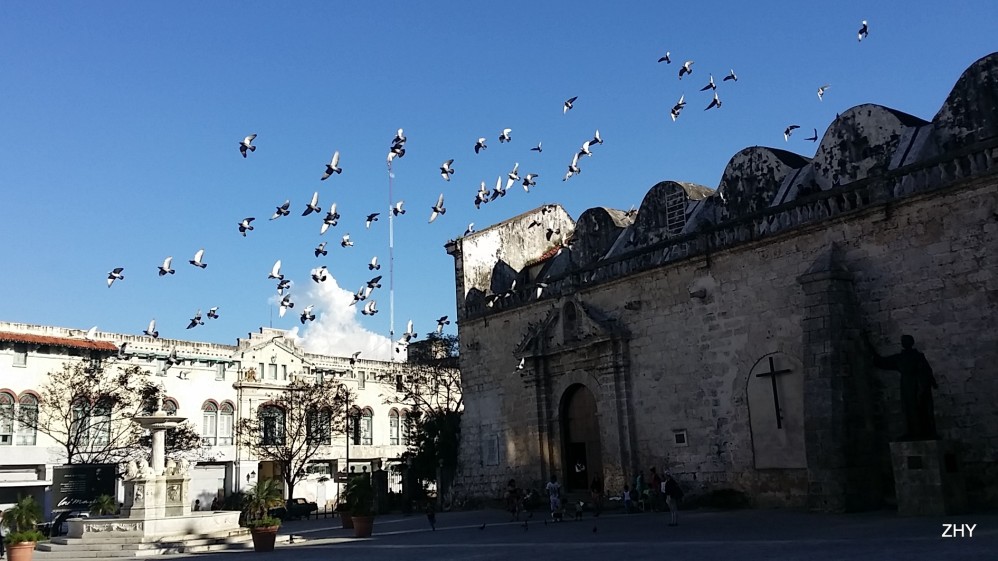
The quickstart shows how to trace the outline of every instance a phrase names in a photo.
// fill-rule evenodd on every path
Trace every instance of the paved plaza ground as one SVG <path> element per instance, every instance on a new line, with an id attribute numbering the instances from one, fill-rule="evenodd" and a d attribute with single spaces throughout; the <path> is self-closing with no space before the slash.
<path id="1" fill-rule="evenodd" d="M 935 518 L 903 518 L 890 511 L 846 515 L 815 514 L 782 510 L 682 511 L 678 527 L 667 527 L 667 513 L 606 514 L 596 519 L 588 512 L 582 521 L 544 522 L 539 512 L 526 525 L 510 522 L 509 515 L 497 509 L 437 514 L 437 531 L 431 531 L 424 516 L 383 515 L 376 518 L 374 535 L 369 539 L 353 539 L 351 530 L 341 529 L 338 518 L 286 522 L 280 533 L 295 535 L 295 544 L 282 544 L 271 554 L 234 551 L 185 556 L 160 556 L 155 559 L 186 559 L 211 557 L 211 561 L 231 561 L 233 555 L 292 561 L 354 559 L 369 561 L 412 559 L 439 561 L 462 560 L 523 560 L 530 559 L 583 561 L 613 559 L 618 561 L 671 559 L 700 561 L 729 560 L 829 561 L 834 560 L 998 560 L 998 512 Z M 972 537 L 943 538 L 944 524 L 976 524 Z M 44 561 L 44 555 L 36 553 L 36 561 Z"/>

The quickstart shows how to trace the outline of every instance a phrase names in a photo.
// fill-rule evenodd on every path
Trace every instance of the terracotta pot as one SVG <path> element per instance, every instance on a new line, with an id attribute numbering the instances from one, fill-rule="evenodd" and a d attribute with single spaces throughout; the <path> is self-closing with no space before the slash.
<path id="1" fill-rule="evenodd" d="M 354 527 L 352 516 L 349 512 L 340 512 L 339 514 L 341 519 L 342 529 L 353 529 Z"/>
<path id="2" fill-rule="evenodd" d="M 361 538 L 371 537 L 373 529 L 374 516 L 358 516 L 354 515 L 352 518 L 354 533 L 354 537 Z"/>
<path id="3" fill-rule="evenodd" d="M 8 558 L 11 561 L 31 561 L 36 543 L 37 542 L 23 542 L 16 544 L 9 544 L 5 545 Z"/>
<path id="4" fill-rule="evenodd" d="M 270 552 L 274 550 L 276 540 L 276 536 L 279 526 L 264 527 L 251 528 L 251 534 L 254 546 L 254 551 L 259 552 Z"/>

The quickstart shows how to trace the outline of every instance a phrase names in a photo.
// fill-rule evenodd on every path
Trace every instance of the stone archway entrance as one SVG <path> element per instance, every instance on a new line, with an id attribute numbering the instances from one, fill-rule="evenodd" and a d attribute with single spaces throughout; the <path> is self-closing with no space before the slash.
<path id="1" fill-rule="evenodd" d="M 568 388 L 562 397 L 561 410 L 561 432 L 563 448 L 563 458 L 564 487 L 568 490 L 585 490 L 589 488 L 589 483 L 594 475 L 603 477 L 602 455 L 597 407 L 595 396 L 585 385 L 577 384 Z"/>

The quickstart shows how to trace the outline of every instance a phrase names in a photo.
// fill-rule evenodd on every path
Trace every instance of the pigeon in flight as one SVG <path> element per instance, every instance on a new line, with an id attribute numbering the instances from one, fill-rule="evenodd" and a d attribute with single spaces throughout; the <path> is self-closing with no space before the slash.
<path id="1" fill-rule="evenodd" d="M 810 137 L 805 138 L 804 140 L 809 141 L 816 142 L 818 138 L 817 135 L 816 128 L 814 128 L 813 131 L 813 135 Z"/>
<path id="2" fill-rule="evenodd" d="M 511 142 L 511 138 L 510 134 L 512 129 L 510 128 L 506 128 L 501 131 L 499 138 L 499 142 L 502 143 Z"/>
<path id="3" fill-rule="evenodd" d="M 189 260 L 190 264 L 203 269 L 207 267 L 207 264 L 202 261 L 204 252 L 205 251 L 203 248 L 198 250 L 195 254 L 193 259 Z"/>
<path id="4" fill-rule="evenodd" d="M 685 62 L 682 66 L 679 71 L 679 79 L 681 80 L 684 74 L 692 74 L 692 66 L 694 63 L 694 61 L 690 60 Z"/>
<path id="5" fill-rule="evenodd" d="M 355 304 L 359 301 L 365 300 L 367 298 L 367 294 L 365 291 L 366 286 L 362 285 L 357 292 L 352 295 L 353 300 L 349 305 L 351 306 Z"/>
<path id="6" fill-rule="evenodd" d="M 437 322 L 436 333 L 438 334 L 442 333 L 444 325 L 448 325 L 451 323 L 446 314 L 445 316 L 438 318 Z"/>
<path id="7" fill-rule="evenodd" d="M 402 338 L 407 344 L 411 340 L 417 338 L 418 334 L 414 331 L 414 327 L 411 318 L 407 323 L 406 331 L 402 334 Z"/>
<path id="8" fill-rule="evenodd" d="M 671 64 L 671 53 L 667 51 L 666 54 L 659 59 L 658 60 L 659 63 L 664 62 L 668 63 L 666 64 Z"/>
<path id="9" fill-rule="evenodd" d="M 377 275 L 379 276 L 374 277 L 368 281 L 367 280 L 366 286 L 371 289 L 382 288 L 380 282 L 383 278 L 382 275 Z"/>
<path id="10" fill-rule="evenodd" d="M 372 223 L 378 221 L 378 217 L 380 216 L 380 213 L 372 213 L 367 215 L 365 222 L 366 228 L 368 228 L 369 229 Z"/>
<path id="11" fill-rule="evenodd" d="M 268 274 L 268 279 L 284 280 L 284 275 L 280 273 L 281 263 L 280 259 L 275 262 L 269 275 Z"/>
<path id="12" fill-rule="evenodd" d="M 191 329 L 199 325 L 204 325 L 204 321 L 202 319 L 202 312 L 198 308 L 193 318 L 191 318 L 190 322 L 187 327 L 187 329 Z"/>
<path id="13" fill-rule="evenodd" d="M 817 91 L 817 95 L 820 101 L 823 101 L 823 96 L 825 92 L 830 86 L 829 84 L 826 84 L 820 87 L 819 87 Z"/>
<path id="14" fill-rule="evenodd" d="M 567 114 L 567 112 L 573 108 L 573 105 L 575 101 L 576 101 L 578 96 L 575 96 L 565 101 L 563 107 L 563 114 Z"/>
<path id="15" fill-rule="evenodd" d="M 525 367 L 525 357 L 522 357 L 516 367 L 516 370 L 523 370 Z"/>
<path id="16" fill-rule="evenodd" d="M 858 32 L 858 40 L 861 41 L 868 36 L 868 23 L 865 19 L 861 23 L 861 27 Z"/>
<path id="17" fill-rule="evenodd" d="M 284 295 L 279 305 L 279 317 L 284 317 L 287 310 L 294 307 L 294 303 L 292 302 L 290 294 Z"/>
<path id="18" fill-rule="evenodd" d="M 278 295 L 283 295 L 285 290 L 291 288 L 291 281 L 287 279 L 284 279 L 278 282 L 277 291 Z"/>
<path id="19" fill-rule="evenodd" d="M 247 151 L 255 152 L 256 146 L 252 146 L 252 142 L 257 136 L 257 134 L 252 134 L 247 136 L 240 142 L 239 147 L 242 157 L 247 158 Z"/>
<path id="20" fill-rule="evenodd" d="M 351 241 L 349 232 L 342 237 L 341 242 L 341 247 L 350 247 L 354 245 L 353 241 Z"/>
<path id="21" fill-rule="evenodd" d="M 403 208 L 404 201 L 400 200 L 393 206 L 392 210 L 393 216 L 397 216 L 405 214 L 407 212 Z"/>
<path id="22" fill-rule="evenodd" d="M 306 216 L 312 213 L 318 213 L 321 211 L 321 207 L 318 206 L 318 192 L 314 192 L 312 197 L 305 210 L 302 214 L 302 216 Z"/>
<path id="23" fill-rule="evenodd" d="M 378 262 L 378 260 L 377 256 L 373 256 L 368 266 L 368 270 L 380 270 L 381 266 Z"/>
<path id="24" fill-rule="evenodd" d="M 163 262 L 164 263 L 159 267 L 159 276 L 163 276 L 169 274 L 175 274 L 175 270 L 171 268 L 172 256 L 168 256 Z"/>
<path id="25" fill-rule="evenodd" d="M 536 185 L 534 178 L 538 177 L 538 174 L 527 174 L 523 179 L 522 185 L 525 192 L 529 192 L 529 188 Z"/>
<path id="26" fill-rule="evenodd" d="M 429 220 L 431 224 L 437 217 L 439 215 L 445 214 L 446 210 L 444 206 L 444 196 L 442 192 L 438 198 L 437 203 L 432 207 L 432 211 Z"/>
<path id="27" fill-rule="evenodd" d="M 288 216 L 290 213 L 289 209 L 290 205 L 290 201 L 286 200 L 282 205 L 276 207 L 275 213 L 273 215 L 269 220 L 274 220 L 283 216 Z"/>
<path id="28" fill-rule="evenodd" d="M 442 178 L 447 181 L 450 181 L 450 176 L 455 172 L 452 166 L 454 159 L 449 159 L 443 163 L 440 167 L 440 173 Z"/>
<path id="29" fill-rule="evenodd" d="M 736 81 L 738 80 L 737 76 L 731 68 L 728 75 L 724 77 L 722 81 L 730 81 L 728 80 Z"/>
<path id="30" fill-rule="evenodd" d="M 496 199 L 500 197 L 504 197 L 506 193 L 506 189 L 504 188 L 502 180 L 502 176 L 498 176 L 496 185 L 492 192 L 490 196 L 490 201 Z"/>
<path id="31" fill-rule="evenodd" d="M 474 149 L 477 155 L 480 151 L 487 148 L 486 144 L 486 140 L 483 136 L 477 140 Z"/>
<path id="32" fill-rule="evenodd" d="M 255 229 L 251 224 L 251 222 L 256 219 L 253 217 L 249 217 L 242 220 L 239 224 L 239 231 L 245 238 L 247 230 L 248 231 Z"/>
<path id="33" fill-rule="evenodd" d="M 207 317 L 210 319 L 218 319 L 219 317 L 218 311 L 219 307 L 218 306 L 214 306 L 209 309 L 207 313 Z"/>
<path id="34" fill-rule="evenodd" d="M 686 103 L 684 99 L 684 93 L 680 99 L 673 107 L 670 112 L 670 115 L 673 121 L 675 122 L 679 116 L 681 111 L 685 107 Z"/>
<path id="35" fill-rule="evenodd" d="M 311 273 L 311 277 L 314 282 L 319 283 L 326 281 L 328 277 L 327 274 L 327 266 L 322 266 L 317 269 L 313 269 Z"/>
<path id="36" fill-rule="evenodd" d="M 549 242 L 551 240 L 552 236 L 561 234 L 560 228 L 556 229 L 552 228 L 548 228 L 546 232 L 546 238 Z"/>
<path id="37" fill-rule="evenodd" d="M 323 223 L 320 228 L 320 235 L 324 234 L 330 227 L 335 227 L 338 223 L 340 216 L 336 209 L 336 203 L 333 203 L 323 219 Z"/>
<path id="38" fill-rule="evenodd" d="M 544 289 L 547 288 L 547 284 L 543 282 L 538 282 L 536 285 L 536 289 L 535 298 L 538 299 L 540 298 Z"/>
<path id="39" fill-rule="evenodd" d="M 788 141 L 794 130 L 800 128 L 800 126 L 799 125 L 791 124 L 784 130 L 785 141 Z"/>
<path id="40" fill-rule="evenodd" d="M 322 242 L 314 249 L 315 257 L 319 257 L 320 255 L 324 256 L 328 255 L 328 250 L 324 249 L 328 242 Z"/>
<path id="41" fill-rule="evenodd" d="M 467 236 L 475 232 L 474 227 L 474 222 L 470 223 L 469 224 L 464 233 L 463 236 Z"/>
<path id="42" fill-rule="evenodd" d="M 107 285 L 109 289 L 115 280 L 124 280 L 124 275 L 122 274 L 124 267 L 117 267 L 108 273 L 107 278 Z"/>
<path id="43" fill-rule="evenodd" d="M 326 170 L 320 180 L 325 180 L 329 178 L 333 173 L 340 174 L 342 171 L 339 165 L 340 154 L 337 150 L 333 155 L 330 163 L 326 165 Z"/>
<path id="44" fill-rule="evenodd" d="M 376 300 L 370 300 L 366 302 L 366 303 L 362 311 L 362 315 L 368 315 L 372 316 L 379 312 L 376 308 Z"/>
<path id="45" fill-rule="evenodd" d="M 316 317 L 312 311 L 314 306 L 309 304 L 303 311 L 300 316 L 300 320 L 303 325 L 308 321 L 313 321 Z"/>
<path id="46" fill-rule="evenodd" d="M 361 351 L 357 351 L 353 353 L 352 354 L 350 360 L 350 365 L 354 365 L 358 359 L 361 353 Z"/>
<path id="47" fill-rule="evenodd" d="M 476 194 L 475 200 L 474 204 L 475 204 L 476 209 L 480 209 L 480 205 L 484 204 L 489 202 L 489 192 L 485 185 L 485 181 L 481 181 L 480 188 Z"/>
<path id="48" fill-rule="evenodd" d="M 530 149 L 532 151 L 536 151 L 540 153 L 542 152 L 542 142 L 539 142 L 536 146 Z"/>
<path id="49" fill-rule="evenodd" d="M 158 338 L 159 334 L 158 330 L 156 330 L 156 322 L 153 318 L 149 323 L 147 329 L 143 331 L 144 335 L 154 338 Z"/>
<path id="50" fill-rule="evenodd" d="M 711 73 L 709 76 L 709 81 L 707 85 L 700 89 L 700 91 L 707 91 L 708 89 L 712 90 L 716 90 L 716 86 L 713 80 L 712 75 Z"/>
<path id="51" fill-rule="evenodd" d="M 572 163 L 568 167 L 568 171 L 562 181 L 566 181 L 574 175 L 580 174 L 581 170 L 578 166 L 579 153 L 576 153 L 573 158 Z"/>
<path id="52" fill-rule="evenodd" d="M 598 129 L 596 129 L 594 135 L 593 139 L 590 140 L 590 146 L 596 144 L 602 145 L 603 144 L 603 140 Z"/>
<path id="53" fill-rule="evenodd" d="M 591 153 L 590 147 L 591 141 L 587 139 L 582 145 L 578 154 L 580 156 L 592 156 L 592 151 Z"/>
<path id="54" fill-rule="evenodd" d="M 715 107 L 720 108 L 722 104 L 716 92 L 716 90 L 713 97 L 713 99 L 709 105 L 705 108 L 705 111 Z"/>

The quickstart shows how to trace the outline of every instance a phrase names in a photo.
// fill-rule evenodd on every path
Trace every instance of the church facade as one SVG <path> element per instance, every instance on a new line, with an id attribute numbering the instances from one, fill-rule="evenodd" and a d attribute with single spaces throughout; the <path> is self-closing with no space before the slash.
<path id="1" fill-rule="evenodd" d="M 952 468 L 960 470 L 972 502 L 998 505 L 998 375 L 998 258 L 998 53 L 980 59 L 965 71 L 931 122 L 879 105 L 859 105 L 839 115 L 825 133 L 813 158 L 765 147 L 750 147 L 732 157 L 716 189 L 668 180 L 653 186 L 635 212 L 593 207 L 574 220 L 559 206 L 550 204 L 448 243 L 445 249 L 454 257 L 464 399 L 461 458 L 454 492 L 496 498 L 510 477 L 535 488 L 554 474 L 571 490 L 583 490 L 597 476 L 613 494 L 651 466 L 670 471 L 692 494 L 734 489 L 758 505 L 837 511 L 878 508 L 894 496 L 889 443 L 905 431 L 897 373 L 877 369 L 862 339 L 867 332 L 881 355 L 899 351 L 901 334 L 911 334 L 936 373 L 935 416 L 938 434 L 956 450 Z"/>

